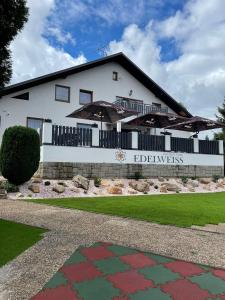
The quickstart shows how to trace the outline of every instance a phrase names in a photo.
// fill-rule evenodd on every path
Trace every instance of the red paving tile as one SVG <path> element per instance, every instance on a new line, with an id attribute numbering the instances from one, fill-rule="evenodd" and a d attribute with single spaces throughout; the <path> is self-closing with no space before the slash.
<path id="1" fill-rule="evenodd" d="M 89 248 L 85 248 L 81 249 L 81 253 L 85 256 L 90 260 L 98 260 L 108 258 L 114 256 L 114 254 L 103 246 L 99 246 L 97 247 Z"/>
<path id="2" fill-rule="evenodd" d="M 215 270 L 212 271 L 212 272 L 215 276 L 219 277 L 224 280 L 225 280 L 225 270 L 221 270 L 217 269 Z"/>
<path id="3" fill-rule="evenodd" d="M 118 273 L 108 276 L 108 280 L 112 282 L 115 287 L 118 288 L 124 293 L 132 294 L 133 293 L 140 290 L 143 290 L 149 287 L 153 287 L 155 285 L 149 280 L 145 279 L 145 277 L 137 272 L 136 270 L 130 270 L 132 271 L 121 272 L 123 273 Z"/>
<path id="4" fill-rule="evenodd" d="M 111 300 L 131 300 L 126 296 L 117 296 L 119 297 L 115 297 Z"/>
<path id="5" fill-rule="evenodd" d="M 167 293 L 173 297 L 173 300 L 205 300 L 208 298 L 210 298 L 210 294 L 205 290 L 200 289 L 196 284 L 194 284 L 186 279 L 181 279 L 176 281 L 170 282 L 162 286 L 161 285 L 161 290 Z"/>
<path id="6" fill-rule="evenodd" d="M 153 260 L 141 253 L 133 254 L 122 256 L 120 258 L 122 261 L 130 265 L 131 267 L 136 268 L 141 268 L 147 266 L 152 266 L 156 264 Z"/>
<path id="7" fill-rule="evenodd" d="M 90 262 L 82 262 L 82 263 L 64 266 L 59 270 L 64 273 L 65 277 L 71 282 L 81 282 L 85 280 L 90 280 L 102 275 L 100 271 Z"/>
<path id="8" fill-rule="evenodd" d="M 172 271 L 181 275 L 185 277 L 187 276 L 198 275 L 204 272 L 205 272 L 205 270 L 194 264 L 189 262 L 181 261 L 172 261 L 174 262 L 170 262 L 163 265 L 168 268 Z"/>
<path id="9" fill-rule="evenodd" d="M 46 289 L 35 296 L 36 297 L 31 298 L 31 300 L 64 300 L 62 299 L 69 300 L 81 300 L 81 299 L 77 297 L 76 292 L 72 290 L 70 286 L 59 286 L 59 287 L 52 289 Z"/>

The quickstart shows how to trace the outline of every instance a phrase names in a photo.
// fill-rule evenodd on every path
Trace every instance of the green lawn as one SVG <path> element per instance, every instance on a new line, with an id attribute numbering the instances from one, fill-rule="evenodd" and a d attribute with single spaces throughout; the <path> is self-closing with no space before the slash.
<path id="1" fill-rule="evenodd" d="M 47 231 L 40 228 L 33 227 L 26 225 L 0 219 L 0 267 L 5 264 L 9 261 L 16 257 L 25 250 L 41 239 L 41 234 Z"/>
<path id="2" fill-rule="evenodd" d="M 83 198 L 46 199 L 32 200 L 34 202 L 58 206 L 68 208 L 77 209 L 94 212 L 120 216 L 164 224 L 170 224 L 182 227 L 188 227 L 192 225 L 204 225 L 208 223 L 217 224 L 221 222 L 225 223 L 225 192 L 220 193 L 188 194 L 152 195 L 130 196 Z"/>

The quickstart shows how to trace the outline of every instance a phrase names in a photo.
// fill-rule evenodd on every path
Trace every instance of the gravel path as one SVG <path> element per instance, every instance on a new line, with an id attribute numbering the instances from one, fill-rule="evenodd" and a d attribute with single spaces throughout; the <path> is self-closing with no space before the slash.
<path id="1" fill-rule="evenodd" d="M 90 245 L 97 241 L 109 241 L 116 244 L 138 248 L 138 249 L 198 263 L 207 264 L 212 266 L 225 268 L 225 234 L 218 234 L 191 229 L 178 228 L 173 226 L 166 226 L 128 219 L 97 214 L 75 210 L 66 209 L 31 203 L 19 200 L 0 200 L 0 218 L 16 221 L 35 226 L 43 227 L 49 229 L 49 232 L 45 233 L 42 240 L 19 256 L 18 258 L 0 269 L 0 299 L 26 300 L 37 293 L 79 245 Z"/>

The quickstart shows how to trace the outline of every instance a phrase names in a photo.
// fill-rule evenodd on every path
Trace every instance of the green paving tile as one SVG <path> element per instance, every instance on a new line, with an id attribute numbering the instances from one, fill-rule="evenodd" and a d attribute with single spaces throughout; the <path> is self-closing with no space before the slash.
<path id="1" fill-rule="evenodd" d="M 225 281 L 215 276 L 210 273 L 206 273 L 196 276 L 189 277 L 189 281 L 190 280 L 194 283 L 198 284 L 201 288 L 207 290 L 212 294 L 221 294 L 225 293 Z"/>
<path id="2" fill-rule="evenodd" d="M 139 252 L 136 250 L 131 248 L 115 245 L 110 245 L 112 246 L 108 246 L 107 249 L 114 253 L 114 254 L 122 256 L 123 255 L 133 254 Z"/>
<path id="3" fill-rule="evenodd" d="M 90 281 L 86 281 L 79 283 L 75 283 L 73 284 L 73 288 L 77 291 L 79 296 L 86 300 L 109 300 L 119 295 L 120 291 L 118 289 L 114 288 L 112 284 L 108 281 L 102 278 L 97 278 L 95 279 Z"/>
<path id="4" fill-rule="evenodd" d="M 57 272 L 44 287 L 45 288 L 56 288 L 58 286 L 62 285 L 66 285 L 67 283 L 67 279 L 64 277 L 63 273 L 59 272 Z"/>
<path id="5" fill-rule="evenodd" d="M 144 291 L 140 291 L 134 294 L 130 295 L 129 294 L 129 299 L 134 300 L 151 300 L 149 299 L 156 300 L 172 300 L 172 298 L 168 295 L 164 293 L 158 288 L 151 288 L 149 289 Z"/>
<path id="6" fill-rule="evenodd" d="M 95 261 L 94 263 L 97 268 L 106 275 L 113 274 L 119 272 L 123 272 L 130 269 L 129 265 L 128 265 L 124 263 L 117 257 L 113 257 L 113 258 L 106 259 Z"/>
<path id="7" fill-rule="evenodd" d="M 174 261 L 174 259 L 165 257 L 163 256 L 158 255 L 150 253 L 145 252 L 144 254 L 152 259 L 158 263 L 167 263 L 173 261 Z"/>
<path id="8" fill-rule="evenodd" d="M 75 251 L 65 263 L 65 265 L 75 264 L 80 263 L 86 261 L 86 259 L 79 251 L 78 249 L 77 251 Z"/>
<path id="9" fill-rule="evenodd" d="M 211 270 L 213 268 L 211 267 L 206 265 L 198 264 L 196 265 L 203 269 L 207 271 Z"/>
<path id="10" fill-rule="evenodd" d="M 161 265 L 157 265 L 155 266 L 149 267 L 145 267 L 141 269 L 138 270 L 138 272 L 142 274 L 148 279 L 153 280 L 154 283 L 157 284 L 163 284 L 169 281 L 172 281 L 177 279 L 181 277 L 176 273 L 175 273 Z"/>

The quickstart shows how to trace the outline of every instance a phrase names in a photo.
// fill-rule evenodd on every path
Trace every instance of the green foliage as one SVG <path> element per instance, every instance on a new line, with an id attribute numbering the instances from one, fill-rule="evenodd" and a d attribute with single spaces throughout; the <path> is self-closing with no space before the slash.
<path id="1" fill-rule="evenodd" d="M 138 171 L 134 173 L 134 179 L 136 180 L 143 179 L 144 178 L 141 172 Z"/>
<path id="2" fill-rule="evenodd" d="M 3 137 L 0 153 L 0 169 L 3 176 L 8 179 L 9 182 L 18 185 L 23 183 L 29 180 L 37 170 L 39 165 L 40 155 L 40 139 L 38 134 L 36 130 L 28 128 L 21 126 L 15 126 L 9 128 L 5 130 Z"/>
<path id="3" fill-rule="evenodd" d="M 5 189 L 8 193 L 12 192 L 11 193 L 19 192 L 19 188 L 18 186 L 14 184 L 9 182 L 10 181 L 6 181 L 6 183 L 5 181 L 3 185 Z"/>
<path id="4" fill-rule="evenodd" d="M 215 175 L 212 176 L 213 183 L 214 181 L 216 183 L 220 177 L 220 176 L 215 174 Z"/>
<path id="5" fill-rule="evenodd" d="M 95 177 L 94 179 L 94 183 L 95 187 L 99 187 L 101 185 L 101 181 L 102 181 L 100 177 Z"/>
<path id="6" fill-rule="evenodd" d="M 182 175 L 181 180 L 183 184 L 187 184 L 188 180 L 189 179 L 185 176 L 183 176 Z"/>
<path id="7" fill-rule="evenodd" d="M 15 37 L 19 31 L 21 31 L 25 23 L 28 19 L 28 9 L 26 6 L 26 0 L 1 0 L 0 5 L 0 26 L 1 30 L 0 43 L 0 88 L 4 87 L 10 80 L 12 72 L 11 57 L 11 53 L 9 47 L 10 43 Z"/>

